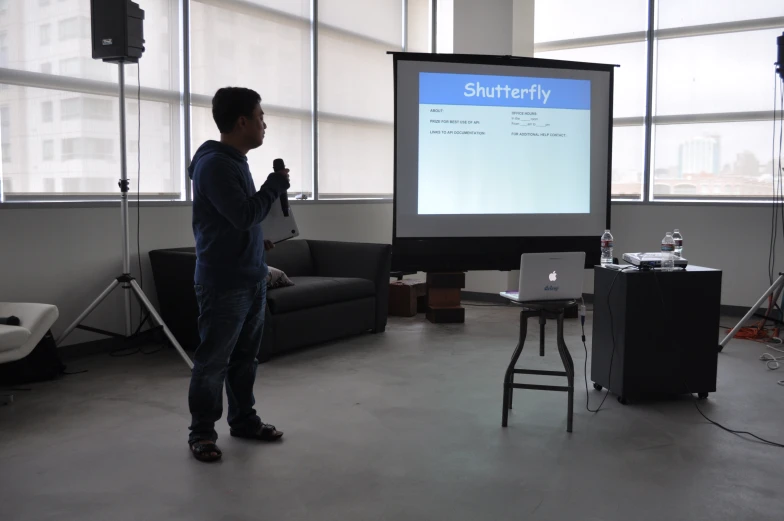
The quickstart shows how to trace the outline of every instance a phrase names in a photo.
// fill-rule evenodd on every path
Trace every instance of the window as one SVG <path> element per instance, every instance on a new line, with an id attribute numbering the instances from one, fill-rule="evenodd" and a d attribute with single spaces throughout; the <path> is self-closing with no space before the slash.
<path id="1" fill-rule="evenodd" d="M 68 76 L 80 76 L 80 65 L 82 61 L 80 58 L 68 58 L 60 60 L 59 65 L 59 70 L 60 74 Z"/>
<path id="2" fill-rule="evenodd" d="M 593 0 L 589 2 L 581 0 L 536 0 L 535 7 L 534 39 L 536 43 L 561 41 L 645 31 L 647 20 L 648 0 Z"/>
<path id="3" fill-rule="evenodd" d="M 14 2 L 2 26 L 20 27 L 8 30 L 11 68 L 35 73 L 35 86 L 0 85 L 0 104 L 11 106 L 14 118 L 9 127 L 14 139 L 3 147 L 7 152 L 1 175 L 10 181 L 4 184 L 4 202 L 39 199 L 68 200 L 118 194 L 117 182 L 120 172 L 117 89 L 118 66 L 92 59 L 90 44 L 90 0 L 69 0 L 62 2 L 34 0 Z M 141 197 L 169 200 L 183 200 L 185 188 L 180 75 L 180 48 L 182 42 L 180 0 L 135 0 L 145 12 L 145 52 L 141 61 L 141 79 L 142 145 L 140 149 L 142 176 Z M 139 121 L 138 113 L 127 114 L 127 136 L 136 136 Z M 128 157 L 128 174 L 133 186 L 136 182 L 137 157 Z M 127 99 L 136 98 L 136 78 L 126 91 Z M 126 65 L 126 74 L 136 69 L 136 65 Z M 170 143 L 168 150 L 162 150 L 158 143 Z M 51 7 L 46 9 L 37 8 L 36 4 Z M 13 45 L 17 39 L 25 45 Z M 0 37 L 0 51 L 5 47 Z"/>
<path id="4" fill-rule="evenodd" d="M 7 36 L 7 32 L 0 32 L 0 67 L 8 67 L 8 55 Z"/>
<path id="5" fill-rule="evenodd" d="M 53 140 L 49 139 L 42 142 L 42 159 L 45 161 L 50 161 L 54 159 L 54 144 Z"/>
<path id="6" fill-rule="evenodd" d="M 776 61 L 776 38 L 784 29 L 784 4 L 780 0 L 712 1 L 709 9 L 703 0 L 599 0 L 587 3 L 581 0 L 537 0 L 535 8 L 535 57 L 620 64 L 615 73 L 612 178 L 612 195 L 617 198 L 637 200 L 718 200 L 744 198 L 766 199 L 772 196 L 771 132 L 773 87 L 771 83 L 772 63 Z M 654 9 L 652 42 L 647 40 L 649 5 Z M 652 89 L 648 90 L 648 52 L 652 52 Z M 648 139 L 651 151 L 647 163 L 644 156 Z"/>
<path id="7" fill-rule="evenodd" d="M 60 21 L 58 25 L 59 42 L 75 39 L 86 38 L 90 38 L 90 23 L 89 18 L 82 16 L 77 17 L 72 17 Z"/>
<path id="8" fill-rule="evenodd" d="M 431 11 L 430 0 L 408 0 L 407 4 L 406 37 L 407 35 L 406 48 L 407 52 L 431 52 L 431 48 L 432 44 L 431 39 Z"/>
<path id="9" fill-rule="evenodd" d="M 62 160 L 85 159 L 93 159 L 110 160 L 113 156 L 114 143 L 112 139 L 89 137 L 80 137 L 76 138 L 65 138 L 62 142 Z"/>
<path id="10" fill-rule="evenodd" d="M 694 0 L 676 2 L 658 2 L 657 35 L 655 46 L 651 174 L 651 200 L 670 200 L 675 199 L 708 200 L 731 198 L 770 198 L 773 194 L 773 162 L 771 144 L 773 98 L 772 63 L 776 61 L 776 38 L 784 29 L 784 4 L 778 1 L 754 0 L 746 2 L 717 2 L 708 9 L 701 8 Z M 725 24 L 719 29 L 705 24 Z M 727 64 L 732 64 L 731 74 L 727 69 Z"/>
<path id="11" fill-rule="evenodd" d="M 186 198 L 185 139 L 192 154 L 202 142 L 219 136 L 211 115 L 211 99 L 217 89 L 227 85 L 248 86 L 260 93 L 268 127 L 264 147 L 248 155 L 257 186 L 264 181 L 275 158 L 284 157 L 292 172 L 292 195 L 304 194 L 311 198 L 386 197 L 392 193 L 393 104 L 392 95 L 392 60 L 385 52 L 391 50 L 429 51 L 431 47 L 431 0 L 319 0 L 314 21 L 311 0 L 190 0 L 190 25 L 183 26 L 182 0 L 135 0 L 145 12 L 145 52 L 139 64 L 126 66 L 127 154 L 141 156 L 142 197 L 174 200 Z M 0 84 L 0 105 L 8 108 L 3 115 L 3 203 L 27 200 L 75 200 L 117 193 L 120 145 L 117 124 L 117 65 L 92 59 L 90 45 L 90 0 L 0 0 L 0 7 L 8 5 L 0 32 L 0 67 L 39 74 L 15 76 L 28 84 Z M 190 31 L 190 60 L 182 62 L 182 29 Z M 183 63 L 190 68 L 190 93 L 182 86 Z M 128 157 L 129 179 L 135 185 L 136 157 Z M 135 102 L 137 80 L 141 81 L 141 104 Z M 24 45 L 12 46 L 7 38 L 22 38 Z M 189 93 L 192 107 L 181 106 Z M 187 108 L 190 125 L 184 123 Z"/>
<path id="12" fill-rule="evenodd" d="M 191 64 L 192 90 L 194 94 L 193 123 L 193 151 L 208 139 L 217 139 L 218 132 L 211 114 L 211 99 L 217 89 L 227 85 L 238 85 L 254 89 L 261 95 L 267 130 L 264 146 L 250 153 L 248 157 L 256 186 L 264 182 L 275 158 L 282 157 L 291 171 L 291 193 L 313 193 L 312 145 L 311 30 L 310 0 L 254 0 L 253 5 L 248 2 L 222 1 L 219 7 L 210 2 L 196 0 L 191 3 L 191 25 L 192 39 Z M 206 34 L 233 35 L 220 40 L 195 37 Z"/>
<path id="13" fill-rule="evenodd" d="M 116 65 L 113 66 L 104 62 L 84 57 L 72 57 L 59 60 L 59 74 L 62 75 L 108 82 L 117 82 L 117 76 Z M 130 98 L 130 92 L 125 95 Z M 126 67 L 128 70 L 134 67 Z"/>
<path id="14" fill-rule="evenodd" d="M 44 101 L 41 105 L 41 114 L 42 114 L 41 118 L 42 122 L 52 122 L 53 118 L 53 105 L 51 101 Z"/>
<path id="15" fill-rule="evenodd" d="M 2 146 L 2 162 L 7 163 L 11 162 L 11 150 L 10 131 L 11 127 L 10 114 L 10 109 L 7 105 L 0 107 L 0 143 Z"/>
<path id="16" fill-rule="evenodd" d="M 107 99 L 83 96 L 61 100 L 61 119 L 65 121 L 70 120 L 80 119 L 111 121 L 114 119 L 115 105 L 111 100 Z"/>
<path id="17" fill-rule="evenodd" d="M 641 199 L 643 191 L 645 129 L 643 123 L 646 107 L 647 69 L 646 60 L 647 0 L 603 0 L 592 2 L 572 0 L 538 0 L 535 6 L 535 57 L 539 58 L 620 64 L 615 73 L 613 114 L 614 118 L 612 172 L 612 195 L 626 198 Z M 564 12 L 572 13 L 569 17 L 563 17 Z"/>
<path id="18" fill-rule="evenodd" d="M 40 39 L 40 45 L 49 45 L 51 41 L 51 25 L 47 23 L 40 26 L 40 33 L 39 31 Z"/>
<path id="19" fill-rule="evenodd" d="M 374 2 L 355 0 L 319 0 L 318 66 L 318 183 L 321 198 L 372 197 L 389 196 L 393 190 L 393 159 L 394 133 L 392 58 L 385 51 L 402 51 L 402 2 L 395 0 L 381 0 Z"/>

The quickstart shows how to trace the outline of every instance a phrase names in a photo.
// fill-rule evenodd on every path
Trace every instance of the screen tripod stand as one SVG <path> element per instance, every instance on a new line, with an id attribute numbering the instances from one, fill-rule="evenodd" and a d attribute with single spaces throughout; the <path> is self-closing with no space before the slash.
<path id="1" fill-rule="evenodd" d="M 62 334 L 57 340 L 58 347 L 74 329 L 78 328 L 111 336 L 123 336 L 81 325 L 82 321 L 108 297 L 116 287 L 121 287 L 124 291 L 125 332 L 124 339 L 132 338 L 131 311 L 131 291 L 135 294 L 141 306 L 146 309 L 153 322 L 162 329 L 163 333 L 188 366 L 192 369 L 193 363 L 164 322 L 130 272 L 130 258 L 128 208 L 128 198 L 129 184 L 127 172 L 126 141 L 125 73 L 124 67 L 125 62 L 118 62 L 119 72 L 120 141 L 121 177 L 118 183 L 121 191 L 121 212 L 123 271 L 121 275 L 112 281 L 109 285 Z"/>
<path id="2" fill-rule="evenodd" d="M 758 300 L 738 323 L 726 336 L 719 344 L 718 350 L 720 353 L 743 326 L 744 323 L 754 315 L 764 302 L 771 295 L 773 295 L 773 303 L 777 302 L 784 288 L 784 273 L 779 273 L 778 277 L 768 289 L 763 294 Z"/>

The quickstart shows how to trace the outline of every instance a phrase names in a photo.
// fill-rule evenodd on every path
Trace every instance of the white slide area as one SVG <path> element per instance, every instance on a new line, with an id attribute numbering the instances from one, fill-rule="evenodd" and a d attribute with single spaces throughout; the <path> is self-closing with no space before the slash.
<path id="1" fill-rule="evenodd" d="M 396 106 L 394 238 L 401 239 L 501 238 L 508 241 L 497 248 L 517 248 L 514 237 L 590 237 L 598 240 L 608 223 L 610 182 L 613 65 L 502 57 L 431 56 L 402 53 L 396 57 Z M 576 242 L 542 244 L 539 248 L 560 246 L 560 251 L 574 251 Z M 430 242 L 410 242 L 412 248 L 429 247 Z"/>
<path id="2" fill-rule="evenodd" d="M 422 215 L 587 214 L 591 212 L 591 137 L 590 82 L 585 80 L 437 73 L 422 72 L 419 79 L 419 150 L 417 214 Z"/>

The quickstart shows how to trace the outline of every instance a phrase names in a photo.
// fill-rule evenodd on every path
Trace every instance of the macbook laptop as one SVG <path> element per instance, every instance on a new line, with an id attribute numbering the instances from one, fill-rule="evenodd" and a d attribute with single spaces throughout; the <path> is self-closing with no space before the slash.
<path id="1" fill-rule="evenodd" d="M 519 284 L 518 291 L 500 292 L 501 296 L 517 302 L 524 302 L 558 300 L 569 300 L 581 298 L 585 265 L 585 252 L 567 252 L 565 253 L 545 253 L 525 254 L 521 256 Z"/>
<path id="2" fill-rule="evenodd" d="M 277 244 L 286 240 L 299 236 L 298 226 L 295 220 L 293 208 L 288 207 L 288 216 L 284 215 L 281 202 L 277 199 L 273 204 L 268 214 L 261 223 L 264 239 Z"/>

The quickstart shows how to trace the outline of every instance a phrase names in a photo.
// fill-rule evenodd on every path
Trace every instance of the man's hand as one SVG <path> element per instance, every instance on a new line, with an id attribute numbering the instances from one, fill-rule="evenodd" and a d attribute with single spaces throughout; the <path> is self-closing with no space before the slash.
<path id="1" fill-rule="evenodd" d="M 289 169 L 285 169 L 269 174 L 267 181 L 277 188 L 278 193 L 287 191 L 290 187 L 290 180 Z"/>
<path id="2" fill-rule="evenodd" d="M 275 248 L 275 246 L 273 242 L 268 240 L 264 240 L 264 248 L 266 252 Z"/>

